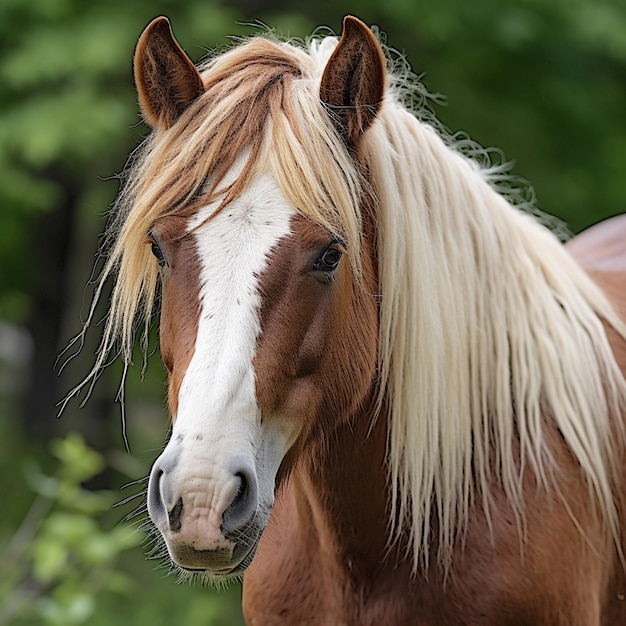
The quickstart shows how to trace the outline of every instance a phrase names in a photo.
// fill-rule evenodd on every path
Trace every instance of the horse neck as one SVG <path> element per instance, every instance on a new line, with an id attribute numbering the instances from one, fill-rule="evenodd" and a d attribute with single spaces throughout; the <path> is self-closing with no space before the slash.
<path id="1" fill-rule="evenodd" d="M 336 560 L 336 566 L 350 570 L 351 575 L 367 575 L 375 569 L 379 570 L 386 550 L 389 524 L 388 480 L 386 461 L 387 421 L 382 415 L 374 419 L 374 400 L 370 407 L 362 410 L 340 426 L 318 449 L 315 454 L 306 454 L 298 460 L 291 477 L 290 486 L 304 537 L 309 537 L 314 544 L 309 546 L 310 550 L 321 550 Z"/>

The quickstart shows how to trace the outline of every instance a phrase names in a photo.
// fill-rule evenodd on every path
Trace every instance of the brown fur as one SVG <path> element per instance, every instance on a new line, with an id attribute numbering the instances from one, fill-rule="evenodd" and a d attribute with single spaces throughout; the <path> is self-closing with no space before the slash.
<path id="1" fill-rule="evenodd" d="M 329 284 L 320 283 L 310 272 L 311 265 L 331 239 L 326 231 L 308 220 L 298 217 L 293 222 L 293 234 L 280 242 L 269 261 L 267 270 L 259 277 L 263 306 L 261 313 L 261 332 L 254 361 L 256 376 L 257 400 L 264 416 L 279 412 L 291 416 L 305 424 L 299 440 L 282 465 L 282 472 L 287 471 L 304 449 L 314 458 L 336 444 L 331 434 L 337 425 L 359 411 L 371 393 L 376 371 L 376 334 L 363 334 L 363 324 L 375 328 L 377 321 L 377 306 L 373 294 L 376 288 L 376 278 L 372 256 L 365 259 L 363 274 L 365 283 L 355 280 L 346 258 L 342 260 L 334 281 Z M 351 354 L 350 363 L 345 362 L 344 354 Z M 274 340 L 279 335 L 280 343 Z"/>
<path id="2" fill-rule="evenodd" d="M 163 362 L 168 372 L 168 406 L 170 414 L 174 419 L 177 413 L 179 389 L 195 348 L 200 308 L 200 273 L 199 260 L 191 237 L 181 237 L 180 232 L 184 233 L 187 228 L 186 221 L 183 217 L 167 216 L 158 221 L 151 230 L 151 235 L 159 243 L 165 254 L 166 262 L 161 275 L 163 298 L 160 316 L 160 351 Z"/>
<path id="3" fill-rule="evenodd" d="M 456 547 L 451 569 L 445 575 L 434 557 L 428 571 L 413 574 L 409 543 L 402 539 L 387 547 L 389 506 L 385 471 L 387 423 L 374 419 L 373 398 L 369 404 L 357 405 L 339 422 L 320 401 L 312 410 L 326 409 L 316 417 L 309 441 L 286 459 L 290 472 L 280 489 L 270 520 L 244 582 L 244 610 L 249 624 L 395 624 L 446 625 L 555 624 L 563 625 L 618 624 L 626 622 L 622 567 L 611 539 L 589 505 L 587 488 L 558 432 L 546 427 L 556 459 L 567 500 L 539 488 L 531 472 L 525 474 L 525 515 L 521 535 L 515 515 L 495 476 L 492 480 L 493 516 L 487 521 L 478 497 L 471 503 L 467 529 Z M 311 337 L 294 336 L 283 355 L 269 349 L 264 359 L 263 337 L 275 337 L 271 324 L 281 322 L 287 328 L 305 328 L 316 337 L 312 343 L 325 349 L 326 329 L 290 318 L 316 312 L 320 304 L 296 297 L 280 259 L 291 262 L 292 256 L 280 247 L 273 261 L 273 269 L 262 283 L 281 287 L 267 288 L 265 302 L 279 303 L 276 309 L 265 310 L 259 355 L 255 367 L 260 376 L 259 399 L 268 402 L 288 396 L 297 381 L 299 346 L 311 344 Z M 375 316 L 359 322 L 359 334 L 364 337 L 376 337 Z M 626 370 L 624 340 L 612 337 L 622 370 Z M 611 277 L 620 283 L 623 295 L 626 265 Z M 602 277 L 595 276 L 610 295 L 616 289 Z M 286 376 L 279 364 L 290 363 L 289 357 L 297 359 Z M 626 319 L 624 297 L 614 303 Z M 361 123 L 355 119 L 347 128 L 359 128 Z M 333 58 L 343 58 L 340 47 Z"/>

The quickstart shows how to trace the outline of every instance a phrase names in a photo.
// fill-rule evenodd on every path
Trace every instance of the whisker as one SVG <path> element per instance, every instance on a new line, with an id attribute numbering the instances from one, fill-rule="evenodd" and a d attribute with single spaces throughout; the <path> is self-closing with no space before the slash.
<path id="1" fill-rule="evenodd" d="M 141 492 L 133 494 L 113 504 L 113 508 L 117 508 L 125 505 L 129 503 L 138 498 L 145 498 L 145 491 L 142 490 Z"/>
<path id="2" fill-rule="evenodd" d="M 149 481 L 149 476 L 146 476 L 126 483 L 121 486 L 120 489 L 126 489 L 132 486 L 139 485 L 146 485 Z"/>

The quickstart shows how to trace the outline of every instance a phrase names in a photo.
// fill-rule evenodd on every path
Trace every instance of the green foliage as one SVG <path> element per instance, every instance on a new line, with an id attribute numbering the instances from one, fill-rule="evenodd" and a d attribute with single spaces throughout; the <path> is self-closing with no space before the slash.
<path id="1" fill-rule="evenodd" d="M 114 623 L 156 624 L 169 614 L 173 622 L 189 624 L 235 625 L 242 622 L 239 595 L 237 587 L 219 596 L 213 591 L 175 586 L 172 579 L 164 580 L 142 561 L 138 563 L 139 547 L 146 539 L 144 533 L 127 523 L 110 525 L 108 517 L 117 495 L 108 490 L 90 491 L 82 485 L 106 469 L 104 458 L 86 445 L 77 433 L 51 442 L 50 450 L 59 465 L 52 475 L 44 473 L 33 459 L 26 463 L 26 478 L 36 496 L 0 560 L 0 624 L 19 626 L 69 626 L 73 624 L 107 625 Z M 165 589 L 165 594 L 154 595 L 154 586 Z"/>
<path id="2" fill-rule="evenodd" d="M 26 467 L 28 480 L 37 495 L 1 562 L 4 571 L 0 577 L 0 607 L 0 623 L 28 623 L 32 621 L 53 626 L 86 623 L 92 616 L 96 606 L 96 596 L 101 593 L 126 594 L 134 587 L 131 579 L 116 568 L 120 553 L 140 545 L 144 537 L 135 529 L 124 524 L 107 530 L 98 517 L 110 509 L 116 498 L 109 491 L 89 491 L 81 485 L 105 469 L 103 457 L 87 447 L 79 435 L 73 434 L 62 440 L 52 441 L 51 452 L 60 464 L 55 476 L 45 475 L 33 461 Z"/>
<path id="3" fill-rule="evenodd" d="M 563 218 L 575 232 L 594 222 L 623 211 L 626 204 L 626 194 L 618 173 L 626 166 L 626 87 L 621 79 L 626 68 L 624 37 L 626 30 L 626 4 L 614 0 L 545 2 L 538 0 L 506 1 L 496 5 L 488 0 L 459 6 L 448 0 L 451 11 L 456 17 L 448 22 L 448 30 L 438 29 L 436 38 L 425 33 L 428 79 L 430 87 L 448 95 L 450 106 L 440 114 L 452 129 L 463 128 L 484 145 L 503 147 L 508 157 L 515 160 L 515 172 L 529 180 L 536 189 L 539 208 Z"/>

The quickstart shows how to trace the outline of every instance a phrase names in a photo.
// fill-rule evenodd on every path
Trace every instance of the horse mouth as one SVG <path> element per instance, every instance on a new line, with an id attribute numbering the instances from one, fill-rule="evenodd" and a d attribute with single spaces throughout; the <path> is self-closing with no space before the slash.
<path id="1" fill-rule="evenodd" d="M 242 573 L 250 563 L 256 550 L 256 542 L 251 546 L 246 543 L 237 544 L 233 549 L 197 550 L 193 547 L 188 545 L 168 545 L 168 549 L 171 560 L 181 569 L 193 573 L 204 573 L 219 576 L 227 576 Z"/>
<path id="2" fill-rule="evenodd" d="M 232 567 L 221 569 L 210 569 L 194 567 L 189 567 L 181 565 L 178 565 L 179 568 L 187 572 L 197 574 L 208 574 L 219 577 L 222 576 L 224 577 L 236 575 L 242 573 L 247 567 L 247 563 L 242 562 Z"/>

